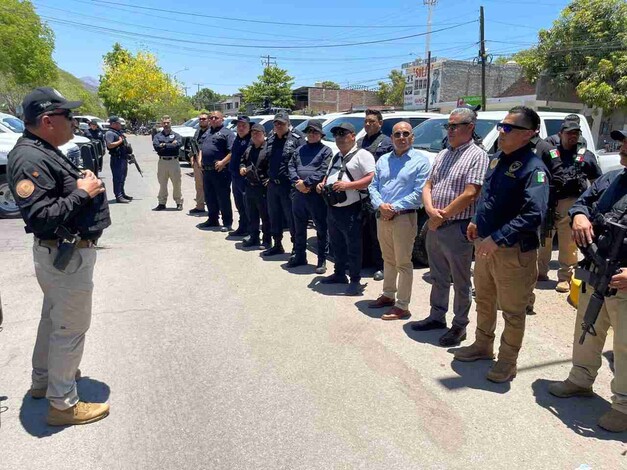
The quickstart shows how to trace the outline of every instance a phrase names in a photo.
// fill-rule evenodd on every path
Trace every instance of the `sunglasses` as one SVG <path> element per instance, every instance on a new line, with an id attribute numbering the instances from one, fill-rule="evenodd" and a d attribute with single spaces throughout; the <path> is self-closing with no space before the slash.
<path id="1" fill-rule="evenodd" d="M 461 126 L 471 124 L 471 122 L 464 122 L 460 123 L 446 123 L 442 125 L 444 129 L 449 130 L 455 131 L 457 129 Z"/>
<path id="2" fill-rule="evenodd" d="M 333 133 L 334 138 L 335 137 L 343 137 L 349 134 L 351 134 L 351 132 L 347 130 L 339 130 Z"/>
<path id="3" fill-rule="evenodd" d="M 321 132 L 317 130 L 314 129 L 310 129 L 305 132 L 308 134 L 320 134 L 321 136 Z"/>
<path id="4" fill-rule="evenodd" d="M 393 137 L 396 138 L 402 138 L 400 137 L 406 138 L 413 134 L 409 131 L 398 131 L 393 133 Z"/>
<path id="5" fill-rule="evenodd" d="M 199 121 L 204 121 L 208 120 L 208 118 L 199 118 Z"/>
<path id="6" fill-rule="evenodd" d="M 534 130 L 525 127 L 507 123 L 502 122 L 497 124 L 497 130 L 502 131 L 507 134 L 513 131 L 514 130 L 523 130 L 527 131 Z"/>

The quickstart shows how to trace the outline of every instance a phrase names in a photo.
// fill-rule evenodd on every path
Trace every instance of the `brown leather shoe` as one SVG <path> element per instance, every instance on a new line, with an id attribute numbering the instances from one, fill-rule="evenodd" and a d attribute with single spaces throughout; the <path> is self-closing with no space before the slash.
<path id="1" fill-rule="evenodd" d="M 65 410 L 60 410 L 50 405 L 47 419 L 47 423 L 52 426 L 79 425 L 91 423 L 104 418 L 109 415 L 109 405 L 106 403 L 89 403 L 79 401 L 76 405 Z"/>
<path id="2" fill-rule="evenodd" d="M 380 295 L 376 300 L 369 303 L 368 306 L 370 308 L 377 308 L 390 307 L 394 306 L 395 302 L 395 300 L 384 295 Z"/>
<path id="3" fill-rule="evenodd" d="M 617 433 L 627 431 L 627 414 L 621 412 L 617 410 L 612 408 L 611 410 L 600 417 L 597 424 L 602 428 L 608 431 Z"/>
<path id="4" fill-rule="evenodd" d="M 410 318 L 411 314 L 409 310 L 404 310 L 397 307 L 393 306 L 388 312 L 381 317 L 382 320 L 401 320 Z"/>
<path id="5" fill-rule="evenodd" d="M 586 397 L 590 397 L 594 395 L 592 387 L 589 388 L 581 387 L 575 384 L 568 379 L 564 380 L 565 381 L 553 383 L 549 385 L 548 390 L 552 395 L 562 398 L 567 398 L 579 396 Z"/>
<path id="6" fill-rule="evenodd" d="M 31 388 L 29 391 L 29 395 L 34 399 L 42 399 L 46 397 L 47 388 L 43 388 L 39 389 Z M 80 369 L 77 369 L 77 371 L 75 375 L 75 380 L 78 381 L 82 378 Z"/>
<path id="7" fill-rule="evenodd" d="M 516 364 L 502 361 L 503 360 L 498 360 L 491 368 L 487 373 L 486 378 L 490 381 L 497 383 L 503 383 L 511 380 L 516 377 L 517 373 L 517 369 Z"/>

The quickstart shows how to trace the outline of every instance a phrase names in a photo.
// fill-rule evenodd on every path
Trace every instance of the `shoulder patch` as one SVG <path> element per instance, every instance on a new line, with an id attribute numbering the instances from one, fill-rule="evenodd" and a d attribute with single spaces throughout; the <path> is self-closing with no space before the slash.
<path id="1" fill-rule="evenodd" d="M 499 159 L 497 158 L 493 159 L 492 160 L 490 163 L 490 169 L 495 169 L 499 162 Z"/>
<path id="2" fill-rule="evenodd" d="M 552 159 L 559 158 L 560 156 L 559 150 L 555 149 L 551 149 L 549 152 L 551 156 Z"/>
<path id="3" fill-rule="evenodd" d="M 16 186 L 16 192 L 19 197 L 23 199 L 30 197 L 33 193 L 35 189 L 35 185 L 31 180 L 27 179 L 23 179 L 18 182 Z"/>
<path id="4" fill-rule="evenodd" d="M 540 183 L 545 183 L 546 181 L 546 176 L 545 172 L 541 171 L 538 171 L 537 176 L 537 182 Z"/>

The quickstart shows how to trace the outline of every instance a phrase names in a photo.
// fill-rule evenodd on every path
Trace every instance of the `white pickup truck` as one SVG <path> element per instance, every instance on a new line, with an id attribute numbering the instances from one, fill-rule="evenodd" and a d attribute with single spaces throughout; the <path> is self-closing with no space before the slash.
<path id="1" fill-rule="evenodd" d="M 22 121 L 11 115 L 0 113 L 0 218 L 15 218 L 19 217 L 19 210 L 8 185 L 7 176 L 7 156 L 21 135 L 24 129 L 24 125 Z M 72 140 L 59 148 L 64 154 L 69 156 L 80 152 L 81 145 L 90 143 L 90 140 L 81 136 L 75 136 Z"/>

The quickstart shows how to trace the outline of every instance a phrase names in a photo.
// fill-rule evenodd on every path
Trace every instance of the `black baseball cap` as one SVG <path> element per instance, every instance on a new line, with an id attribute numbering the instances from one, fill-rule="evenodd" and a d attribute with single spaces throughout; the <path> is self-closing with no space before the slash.
<path id="1" fill-rule="evenodd" d="M 289 115 L 288 113 L 284 111 L 279 111 L 281 112 L 276 113 L 274 117 L 273 121 L 277 121 L 285 123 L 289 123 Z"/>
<path id="2" fill-rule="evenodd" d="M 342 123 L 332 128 L 331 132 L 334 136 L 339 129 L 350 131 L 348 132 L 355 134 L 356 132 L 355 128 L 351 123 L 347 122 L 342 122 Z"/>
<path id="3" fill-rule="evenodd" d="M 251 122 L 250 118 L 248 116 L 242 115 L 243 116 L 238 116 L 236 120 L 233 121 L 236 123 L 237 123 L 241 122 L 250 124 Z"/>
<path id="4" fill-rule="evenodd" d="M 566 132 L 577 130 L 581 131 L 581 128 L 580 123 L 574 120 L 564 120 L 561 126 L 561 131 Z"/>
<path id="5" fill-rule="evenodd" d="M 251 128 L 251 132 L 254 131 L 259 131 L 265 134 L 265 130 L 264 126 L 258 123 L 254 123 Z"/>
<path id="6" fill-rule="evenodd" d="M 564 119 L 564 121 L 574 121 L 578 123 L 580 123 L 580 116 L 577 114 L 568 114 Z"/>
<path id="7" fill-rule="evenodd" d="M 613 140 L 619 141 L 621 142 L 627 139 L 627 131 L 625 130 L 614 130 L 612 131 L 611 131 L 610 135 Z"/>
<path id="8" fill-rule="evenodd" d="M 93 118 L 92 120 L 90 120 L 89 124 L 92 125 L 98 125 L 98 121 L 94 120 Z"/>
<path id="9" fill-rule="evenodd" d="M 323 132 L 322 127 L 322 121 L 318 120 L 313 120 L 313 119 L 308 121 L 307 125 L 304 130 L 306 134 L 310 129 L 313 130 L 317 131 L 323 135 L 321 136 L 323 136 L 327 135 Z"/>
<path id="10" fill-rule="evenodd" d="M 109 117 L 108 120 L 109 123 L 113 123 L 120 122 L 120 118 L 117 116 L 113 115 Z"/>
<path id="11" fill-rule="evenodd" d="M 24 98 L 22 104 L 22 110 L 23 120 L 27 123 L 35 123 L 38 116 L 44 113 L 50 112 L 58 109 L 69 110 L 80 107 L 83 103 L 82 101 L 69 101 L 58 91 L 51 87 L 40 87 L 35 89 Z"/>

